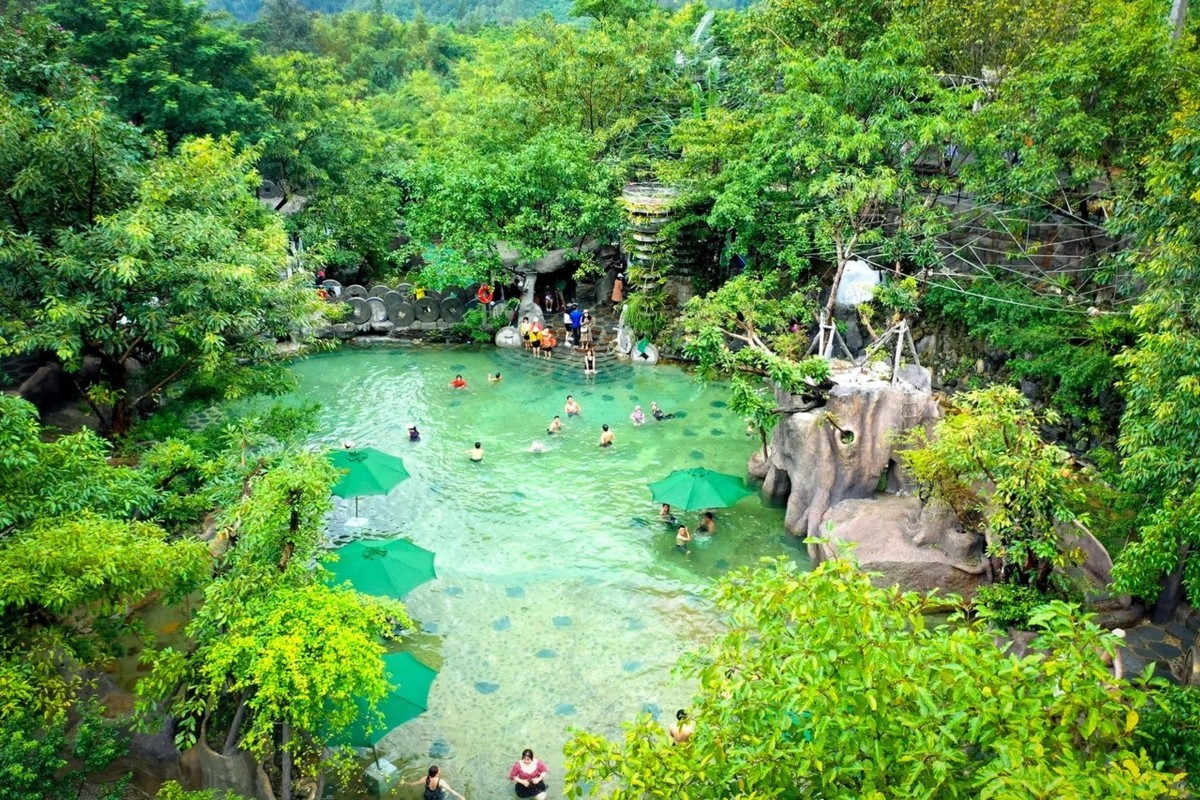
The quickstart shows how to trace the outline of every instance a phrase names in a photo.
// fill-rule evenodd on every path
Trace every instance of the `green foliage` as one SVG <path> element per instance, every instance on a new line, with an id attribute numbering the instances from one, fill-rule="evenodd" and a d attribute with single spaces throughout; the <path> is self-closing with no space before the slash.
<path id="1" fill-rule="evenodd" d="M 826 561 L 809 574 L 780 563 L 742 571 L 721 580 L 711 594 L 729 626 L 713 645 L 686 658 L 683 673 L 700 681 L 691 712 L 697 729 L 687 746 L 675 746 L 646 715 L 627 726 L 619 741 L 580 732 L 566 746 L 568 796 L 623 799 L 683 795 L 696 799 L 820 797 L 827 798 L 1084 798 L 1115 796 L 1147 799 L 1180 796 L 1173 787 L 1181 776 L 1159 772 L 1133 739 L 1145 694 L 1111 675 L 1100 656 L 1113 651 L 1117 641 L 1064 603 L 1049 604 L 1033 617 L 1038 653 L 1018 659 L 996 646 L 991 628 L 964 623 L 930 628 L 924 614 L 945 600 L 871 586 L 871 578 L 844 561 Z"/>
<path id="2" fill-rule="evenodd" d="M 172 146 L 188 135 L 223 135 L 237 131 L 254 132 L 263 120 L 262 108 L 255 97 L 259 74 L 253 60 L 254 46 L 229 30 L 208 23 L 203 3 L 186 0 L 121 0 L 117 2 L 77 2 L 61 0 L 46 7 L 53 19 L 75 34 L 71 56 L 103 77 L 106 87 L 116 98 L 116 114 L 149 131 L 164 133 Z"/>
<path id="3" fill-rule="evenodd" d="M 979 586 L 973 601 L 973 609 L 976 616 L 1002 630 L 1013 628 L 1028 630 L 1030 619 L 1040 607 L 1051 601 L 1052 597 L 1032 586 L 1007 583 Z"/>
<path id="4" fill-rule="evenodd" d="M 1200 305 L 1195 289 L 1200 252 L 1200 232 L 1194 224 L 1197 206 L 1193 173 L 1200 160 L 1200 100 L 1189 94 L 1176 120 L 1170 147 L 1149 165 L 1148 198 L 1128 211 L 1128 225 L 1139 246 L 1129 254 L 1145 287 L 1133 312 L 1138 341 L 1118 359 L 1125 372 L 1121 385 L 1126 401 L 1119 439 L 1124 487 L 1141 499 L 1143 509 L 1138 520 L 1141 540 L 1128 545 L 1114 568 L 1114 578 L 1119 588 L 1145 598 L 1156 597 L 1160 577 L 1182 567 L 1190 599 L 1200 603 L 1200 561 L 1193 556 L 1200 548 L 1200 374 Z"/>
<path id="5" fill-rule="evenodd" d="M 492 341 L 492 334 L 490 330 L 488 312 L 481 306 L 470 309 L 466 312 L 461 320 L 450 327 L 450 334 L 456 338 L 476 344 L 486 344 Z"/>
<path id="6" fill-rule="evenodd" d="M 1040 436 L 1039 421 L 1023 396 L 1011 387 L 994 386 L 957 396 L 955 412 L 938 422 L 930 436 L 923 428 L 914 428 L 904 439 L 912 447 L 900 455 L 925 493 L 945 502 L 965 526 L 986 532 L 989 556 L 998 562 L 996 582 L 1033 586 L 1043 592 L 1050 590 L 1054 569 L 1071 563 L 1071 554 L 1064 550 L 1059 527 L 1087 520 L 1075 510 L 1082 506 L 1083 492 L 1071 471 L 1065 467 L 1069 455 L 1062 449 L 1045 443 Z"/>
<path id="7" fill-rule="evenodd" d="M 276 339 L 288 337 L 320 316 L 322 305 L 303 276 L 284 282 L 279 274 L 286 257 L 286 239 L 280 222 L 256 202 L 251 191 L 257 184 L 253 152 L 238 154 L 232 142 L 202 139 L 181 144 L 174 156 L 154 160 L 128 206 L 83 230 L 60 230 L 53 249 L 28 250 L 28 240 L 17 240 L 18 255 L 35 255 L 31 260 L 13 259 L 6 284 L 14 317 L 0 324 L 0 355 L 45 350 L 58 356 L 70 372 L 79 373 L 87 357 L 97 359 L 99 376 L 86 393 L 108 433 L 127 433 L 139 404 L 158 400 L 164 392 L 201 384 L 225 397 L 243 395 L 250 385 L 263 386 L 255 366 L 274 354 Z M 282 369 L 273 376 L 281 390 L 287 387 Z M 141 366 L 134 375 L 129 360 Z"/>
<path id="8" fill-rule="evenodd" d="M 23 709 L 0 717 L 0 800 L 63 800 L 80 797 L 84 783 L 109 766 L 128 751 L 128 736 L 117 723 L 103 717 L 104 708 L 94 703 L 81 705 L 73 737 L 68 737 L 65 715 L 59 714 L 48 720 L 34 716 Z M 109 784 L 96 786 L 97 796 L 103 800 L 118 800 L 131 776 L 126 775 Z M 68 770 L 67 755 L 77 760 L 80 767 Z"/>
<path id="9" fill-rule="evenodd" d="M 241 796 L 228 792 L 224 792 L 214 789 L 195 791 L 188 791 L 183 789 L 177 781 L 168 781 L 159 788 L 154 800 L 242 800 Z"/>
<path id="10" fill-rule="evenodd" d="M 964 325 L 968 336 L 1008 355 L 1004 370 L 1014 380 L 1031 380 L 1043 386 L 1054 409 L 1060 414 L 1086 422 L 1089 428 L 1107 437 L 1114 434 L 1112 427 L 1120 411 L 1115 384 L 1119 375 L 1112 357 L 1132 340 L 1128 318 L 1109 314 L 1085 316 L 1077 305 L 1069 310 L 1065 301 L 1034 291 L 1019 281 L 983 276 L 965 284 L 972 296 L 934 285 L 923 300 L 924 311 L 935 320 L 946 320 Z"/>
<path id="11" fill-rule="evenodd" d="M 1165 769 L 1189 773 L 1189 786 L 1196 786 L 1196 775 L 1200 775 L 1200 692 L 1193 687 L 1162 685 L 1151 692 L 1147 703 L 1141 712 L 1141 721 L 1136 731 L 1138 740 L 1154 762 L 1163 764 Z"/>

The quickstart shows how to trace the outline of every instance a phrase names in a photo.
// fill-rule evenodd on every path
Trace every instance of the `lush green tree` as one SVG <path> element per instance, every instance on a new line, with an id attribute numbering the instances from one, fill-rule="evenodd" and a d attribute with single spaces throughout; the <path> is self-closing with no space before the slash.
<path id="1" fill-rule="evenodd" d="M 767 96 L 761 110 L 717 112 L 681 122 L 674 138 L 683 149 L 682 162 L 702 169 L 664 165 L 664 175 L 684 185 L 691 199 L 712 205 L 707 219 L 714 230 L 730 235 L 759 270 L 780 269 L 799 274 L 826 263 L 833 269 L 827 310 L 831 309 L 845 264 L 863 257 L 893 269 L 927 267 L 939 261 L 933 236 L 942 229 L 943 209 L 935 202 L 940 186 L 920 175 L 917 164 L 923 153 L 939 146 L 961 111 L 962 96 L 941 86 L 936 76 L 921 63 L 922 50 L 901 28 L 865 44 L 861 58 L 852 58 L 836 47 L 814 58 L 799 58 L 781 65 L 781 90 Z"/>
<path id="2" fill-rule="evenodd" d="M 313 52 L 315 48 L 314 35 L 314 15 L 298 0 L 266 0 L 263 5 L 259 19 L 244 30 L 247 35 L 261 42 L 263 52 L 272 55 L 279 55 L 289 52 Z"/>
<path id="3" fill-rule="evenodd" d="M 1200 334 L 1200 301 L 1195 290 L 1200 260 L 1200 230 L 1195 223 L 1198 207 L 1194 173 L 1200 163 L 1200 97 L 1187 95 L 1175 120 L 1171 145 L 1150 166 L 1146 200 L 1126 210 L 1124 218 L 1139 247 L 1130 252 L 1145 287 L 1132 314 L 1138 333 L 1136 344 L 1119 357 L 1125 374 L 1120 386 L 1127 401 L 1120 428 L 1122 478 L 1127 489 L 1141 499 L 1142 511 L 1138 518 L 1140 538 L 1121 553 L 1113 573 L 1118 588 L 1148 599 L 1157 596 L 1160 577 L 1181 570 L 1190 600 L 1200 604 L 1200 480 Z"/>
<path id="4" fill-rule="evenodd" d="M 986 797 L 1057 800 L 1113 796 L 1145 799 L 1181 796 L 1175 786 L 1181 776 L 1160 772 L 1133 739 L 1146 694 L 1110 673 L 1101 656 L 1117 647 L 1117 640 L 1062 602 L 1046 606 L 1034 618 L 1040 635 L 1029 655 L 1018 656 L 997 645 L 993 629 L 964 622 L 931 627 L 925 614 L 946 600 L 872 586 L 871 579 L 846 562 L 834 560 L 807 574 L 784 564 L 740 570 L 719 582 L 712 595 L 729 628 L 714 643 L 684 660 L 683 673 L 700 681 L 691 714 L 696 730 L 688 744 L 674 747 L 659 725 L 643 715 L 615 742 L 593 734 L 579 734 L 566 746 L 568 795 L 613 798 L 771 798 L 812 797 L 853 799 Z"/>
<path id="5" fill-rule="evenodd" d="M 821 357 L 804 357 L 807 346 L 804 327 L 797 328 L 800 320 L 810 317 L 814 305 L 807 290 L 782 290 L 777 273 L 760 275 L 743 274 L 732 279 L 713 292 L 692 298 L 676 324 L 676 332 L 681 338 L 686 353 L 697 361 L 698 374 L 706 380 L 729 380 L 731 384 L 731 410 L 746 419 L 759 433 L 765 458 L 768 435 L 778 420 L 775 390 L 820 398 L 829 375 L 829 362 Z"/>
<path id="6" fill-rule="evenodd" d="M 964 526 L 986 533 L 988 554 L 994 561 L 996 582 L 1031 585 L 1043 592 L 1050 590 L 1055 568 L 1067 566 L 1071 560 L 1063 544 L 1060 528 L 1084 521 L 1075 511 L 1082 506 L 1083 492 L 1069 468 L 1067 451 L 1043 441 L 1037 416 L 1017 388 L 994 386 L 957 396 L 955 412 L 940 421 L 928 435 L 924 428 L 913 428 L 906 441 L 914 447 L 900 454 L 925 494 L 946 502 Z"/>
<path id="7" fill-rule="evenodd" d="M 139 164 L 147 148 L 137 131 L 109 113 L 103 93 L 84 71 L 67 58 L 70 34 L 44 18 L 29 16 L 14 21 L 0 16 L 0 194 L 0 266 L 0 298 L 13 295 L 17 288 L 6 281 L 11 262 L 36 258 L 36 249 L 53 246 L 59 229 L 88 227 L 123 204 L 139 179 Z M 13 308 L 1 305 L 6 316 L 17 316 Z"/>
<path id="8" fill-rule="evenodd" d="M 95 774 L 109 767 L 114 760 L 128 752 L 128 736 L 118 723 L 103 716 L 104 708 L 93 702 L 80 706 L 72 737 L 68 736 L 66 715 L 60 713 L 47 721 L 23 709 L 0 717 L 0 800 L 79 800 L 86 783 L 91 794 L 101 800 L 121 800 L 132 775 L 127 773 L 113 781 L 102 780 Z M 78 762 L 69 768 L 68 755 Z"/>
<path id="9" fill-rule="evenodd" d="M 71 54 L 81 63 L 96 71 L 106 86 L 116 97 L 116 113 L 147 131 L 162 131 L 171 145 L 190 135 L 221 135 L 241 131 L 253 136 L 262 123 L 261 108 L 254 98 L 259 75 L 254 65 L 254 45 L 229 29 L 210 24 L 204 4 L 190 0 L 63 0 L 47 5 L 48 14 L 76 35 Z"/>
<path id="10" fill-rule="evenodd" d="M 5 283 L 6 303 L 14 317 L 0 323 L 0 353 L 48 351 L 57 355 L 71 373 L 78 374 L 91 358 L 99 377 L 85 392 L 107 432 L 127 433 L 139 407 L 169 390 L 200 386 L 227 396 L 243 393 L 249 380 L 263 386 L 255 367 L 274 354 L 277 340 L 297 333 L 320 316 L 321 306 L 301 276 L 287 282 L 279 276 L 286 260 L 286 239 L 281 222 L 256 202 L 255 152 L 237 153 L 231 140 L 198 140 L 182 144 L 175 155 L 154 161 L 128 205 L 84 230 L 60 230 L 54 249 L 43 249 L 25 239 L 16 239 Z M 282 367 L 275 377 L 287 385 Z"/>

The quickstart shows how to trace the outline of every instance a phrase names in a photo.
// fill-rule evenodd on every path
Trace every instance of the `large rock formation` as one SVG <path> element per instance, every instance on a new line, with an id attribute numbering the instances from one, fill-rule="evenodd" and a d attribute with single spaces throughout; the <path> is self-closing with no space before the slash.
<path id="1" fill-rule="evenodd" d="M 880 378 L 870 369 L 837 372 L 826 405 L 809 410 L 801 397 L 780 392 L 776 397 L 784 416 L 774 431 L 767 461 L 751 460 L 751 474 L 764 480 L 764 494 L 778 502 L 786 501 L 786 526 L 797 536 L 822 536 L 822 521 L 827 511 L 844 500 L 871 498 L 883 482 L 893 492 L 905 489 L 905 481 L 897 455 L 896 435 L 919 425 L 929 425 L 940 416 L 939 408 L 930 391 L 928 371 L 909 365 L 896 383 Z M 822 556 L 818 548 L 810 545 L 810 555 L 817 561 Z"/>

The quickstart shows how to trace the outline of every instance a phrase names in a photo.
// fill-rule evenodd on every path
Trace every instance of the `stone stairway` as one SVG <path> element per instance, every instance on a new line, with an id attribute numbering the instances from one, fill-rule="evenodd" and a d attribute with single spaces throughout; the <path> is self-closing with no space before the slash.
<path id="1" fill-rule="evenodd" d="M 510 369 L 527 374 L 536 374 L 557 377 L 566 380 L 578 380 L 583 378 L 584 359 L 583 350 L 571 347 L 562 325 L 561 314 L 553 314 L 554 329 L 558 342 L 552 358 L 548 359 L 534 356 L 524 348 L 512 348 L 501 351 L 501 358 L 512 365 Z M 597 373 L 592 379 L 598 383 L 609 383 L 628 380 L 634 368 L 627 359 L 619 358 L 616 348 L 617 317 L 613 314 L 611 308 L 599 309 L 589 309 L 593 320 L 592 330 Z"/>

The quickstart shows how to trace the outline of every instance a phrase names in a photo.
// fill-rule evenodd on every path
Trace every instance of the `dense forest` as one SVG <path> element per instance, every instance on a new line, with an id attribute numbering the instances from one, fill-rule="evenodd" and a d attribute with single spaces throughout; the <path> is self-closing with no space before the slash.
<path id="1" fill-rule="evenodd" d="M 968 358 L 959 410 L 911 466 L 936 493 L 970 501 L 964 513 L 988 531 L 1017 622 L 1042 632 L 1045 660 L 1001 658 L 985 628 L 914 640 L 924 603 L 883 593 L 837 564 L 798 578 L 781 567 L 720 584 L 716 600 L 737 623 L 714 651 L 725 660 L 756 653 L 745 671 L 695 664 L 712 722 L 700 756 L 684 764 L 634 727 L 621 745 L 582 735 L 570 754 L 579 786 L 688 786 L 694 797 L 789 796 L 800 773 L 831 797 L 1164 797 L 1200 759 L 1200 703 L 1188 695 L 1110 680 L 1100 657 L 1113 641 L 1077 614 L 1063 576 L 1074 562 L 1057 526 L 1085 519 L 1115 555 L 1115 589 L 1152 604 L 1166 584 L 1200 604 L 1200 92 L 1195 19 L 1173 25 L 1164 0 L 764 0 L 744 9 L 633 0 L 574 0 L 574 4 L 240 0 L 205 5 L 187 0 L 23 0 L 0 7 L 0 356 L 53 360 L 85 402 L 98 430 L 54 435 L 26 402 L 0 395 L 0 797 L 57 798 L 74 792 L 120 753 L 125 729 L 102 719 L 89 691 L 93 673 L 139 630 L 130 610 L 149 599 L 203 596 L 187 626 L 190 647 L 148 652 L 136 724 L 153 731 L 170 717 L 177 744 L 252 754 L 281 785 L 345 764 L 325 749 L 358 713 L 348 697 L 384 695 L 380 640 L 408 619 L 402 606 L 326 585 L 313 571 L 335 471 L 305 447 L 313 410 L 277 409 L 199 429 L 182 425 L 186 409 L 289 388 L 277 341 L 320 347 L 310 331 L 330 311 L 309 285 L 316 268 L 345 283 L 506 281 L 500 243 L 529 259 L 566 247 L 582 275 L 599 271 L 583 243 L 621 244 L 627 226 L 620 193 L 630 182 L 669 186 L 676 201 L 659 269 L 630 268 L 629 323 L 732 385 L 734 407 L 765 435 L 777 419 L 774 388 L 800 393 L 829 376 L 825 359 L 804 356 L 810 333 L 850 261 L 866 261 L 887 279 L 859 313 L 867 327 L 909 315 L 957 330 L 997 364 L 985 377 Z M 781 737 L 778 707 L 808 669 L 843 675 L 855 708 L 804 695 L 833 721 L 815 737 Z M 664 286 L 678 247 L 693 253 L 692 303 L 677 308 Z M 945 693 L 877 697 L 867 687 L 898 685 L 918 670 L 936 673 Z M 1082 250 L 1059 265 L 1038 230 L 1084 230 Z M 915 744 L 914 733 L 946 725 L 967 745 Z M 797 618 L 834 620 L 802 647 L 793 641 Z M 296 213 L 278 215 L 255 196 L 268 180 Z M 979 230 L 1016 255 L 975 259 Z M 867 630 L 887 663 L 846 643 Z"/>

